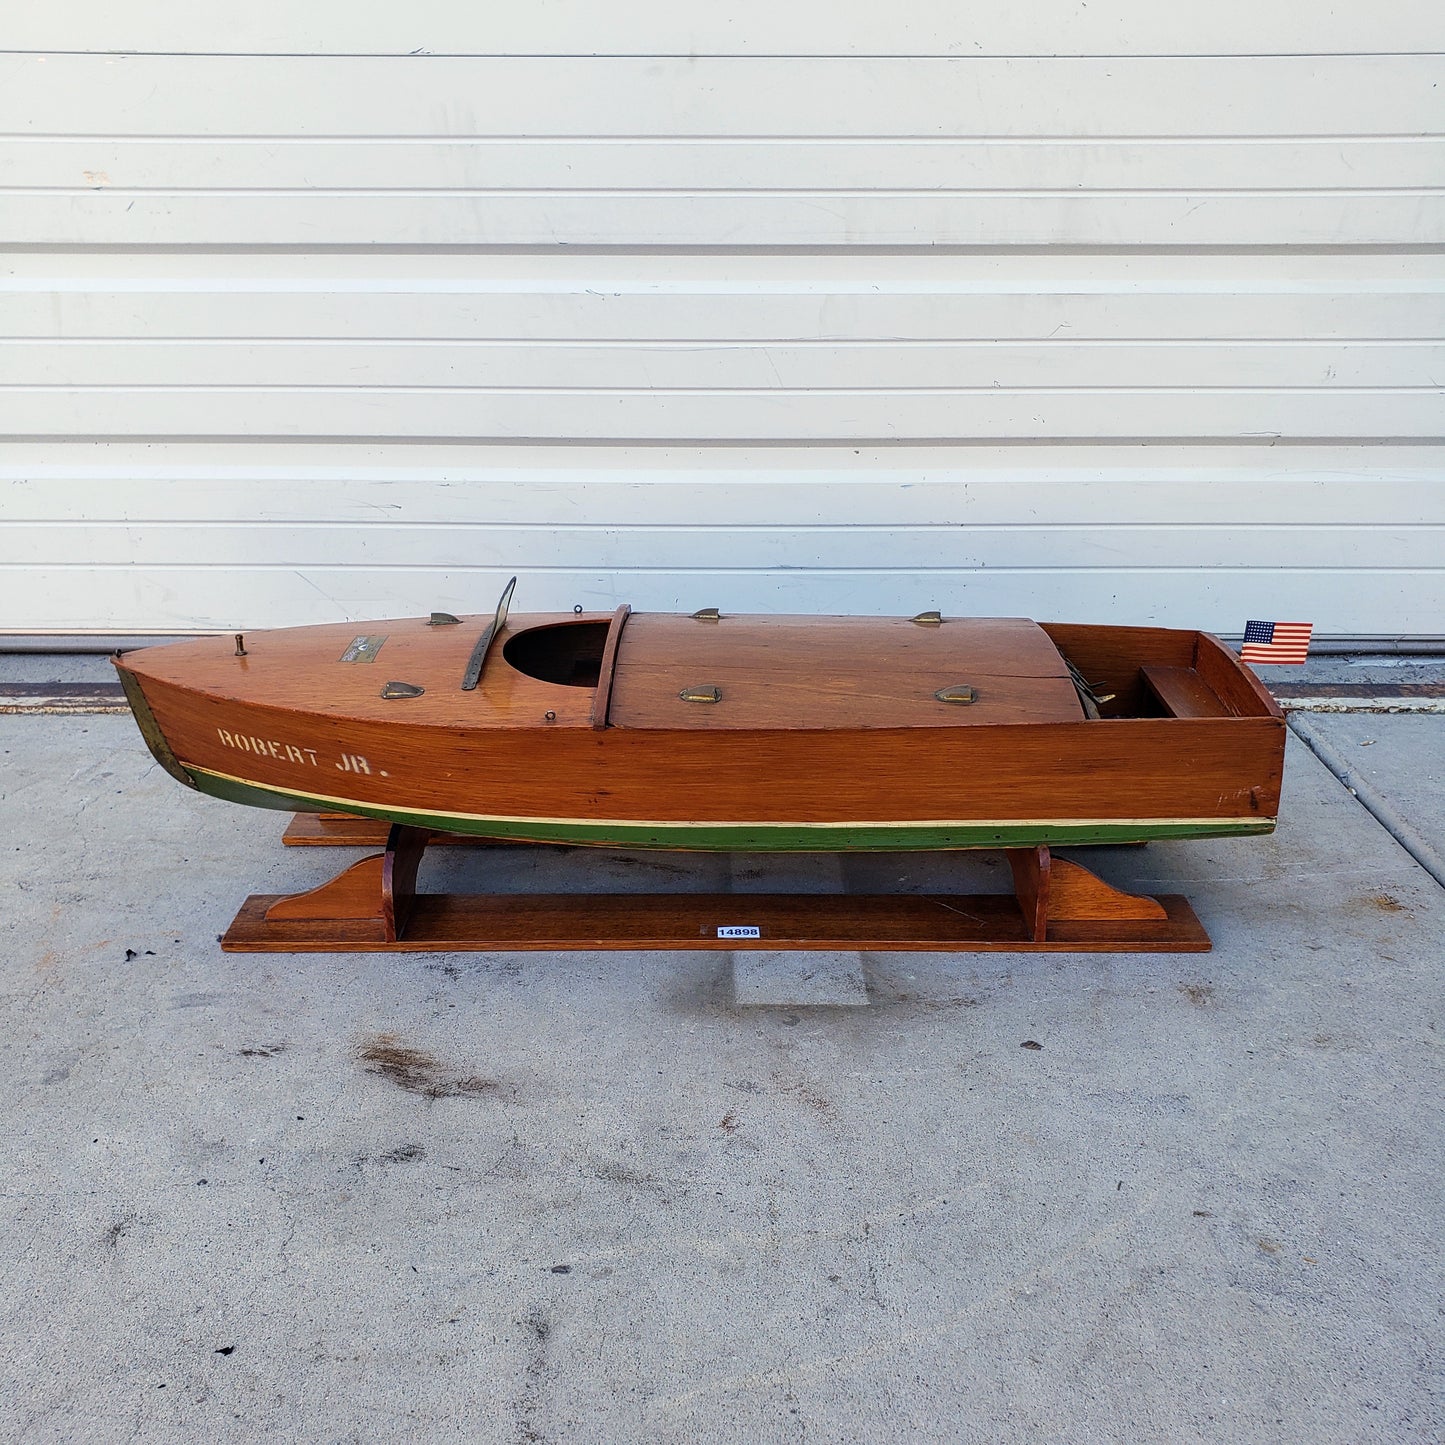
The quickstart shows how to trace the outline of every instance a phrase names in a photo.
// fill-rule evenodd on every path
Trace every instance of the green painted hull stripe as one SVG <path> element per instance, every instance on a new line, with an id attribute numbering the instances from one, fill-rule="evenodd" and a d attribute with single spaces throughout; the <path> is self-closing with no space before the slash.
<path id="1" fill-rule="evenodd" d="M 628 823 L 611 821 L 498 819 L 345 803 L 188 769 L 191 780 L 201 791 L 229 801 L 287 811 L 350 812 L 356 815 L 431 829 L 508 840 L 638 848 L 665 848 L 706 851 L 894 851 L 1108 843 L 1261 834 L 1274 830 L 1274 818 L 1104 821 L 1031 820 L 823 825 L 757 824 Z"/>

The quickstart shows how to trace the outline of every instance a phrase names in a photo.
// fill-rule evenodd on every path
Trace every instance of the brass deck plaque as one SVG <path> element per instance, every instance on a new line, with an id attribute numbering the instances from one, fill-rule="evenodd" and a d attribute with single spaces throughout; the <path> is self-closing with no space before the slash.
<path id="1" fill-rule="evenodd" d="M 369 663 L 374 662 L 388 635 L 372 635 L 360 635 L 353 639 L 339 660 L 344 663 Z"/>

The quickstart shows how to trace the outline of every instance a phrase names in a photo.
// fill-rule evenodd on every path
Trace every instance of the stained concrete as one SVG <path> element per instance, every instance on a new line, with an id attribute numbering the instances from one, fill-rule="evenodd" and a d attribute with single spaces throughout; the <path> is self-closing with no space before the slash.
<path id="1" fill-rule="evenodd" d="M 511 1441 L 1428 1442 L 1445 1430 L 1441 1389 L 1440 986 L 1445 896 L 1303 746 L 1291 742 L 1283 825 L 1275 837 L 1118 850 L 1094 860 L 1111 882 L 1190 894 L 1217 947 L 1200 956 L 867 955 L 867 1005 L 815 1008 L 775 988 L 770 1007 L 740 1003 L 726 954 L 221 956 L 214 941 L 247 891 L 291 891 L 327 877 L 338 855 L 282 851 L 280 819 L 187 793 L 149 761 L 128 719 L 0 717 L 3 1262 L 0 1437 L 35 1442 L 100 1440 Z M 428 859 L 424 886 L 717 888 L 727 860 L 509 850 Z M 847 860 L 848 885 L 928 888 L 949 878 L 952 859 Z M 787 886 L 826 886 L 827 867 L 786 859 Z M 1411 719 L 1399 762 L 1444 719 Z"/>

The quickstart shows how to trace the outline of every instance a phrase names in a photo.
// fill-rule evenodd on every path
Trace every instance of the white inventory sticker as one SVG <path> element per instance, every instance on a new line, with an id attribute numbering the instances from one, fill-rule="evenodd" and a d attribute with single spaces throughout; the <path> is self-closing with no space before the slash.
<path id="1" fill-rule="evenodd" d="M 718 926 L 717 931 L 717 937 L 721 939 L 756 939 L 761 937 L 760 927 L 735 925 L 733 926 Z"/>

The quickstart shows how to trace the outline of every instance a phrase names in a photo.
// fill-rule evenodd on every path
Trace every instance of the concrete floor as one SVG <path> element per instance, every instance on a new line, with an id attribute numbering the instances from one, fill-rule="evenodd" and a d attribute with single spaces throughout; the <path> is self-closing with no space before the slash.
<path id="1" fill-rule="evenodd" d="M 702 953 L 450 956 L 222 956 L 214 942 L 245 893 L 309 887 L 353 854 L 282 851 L 281 819 L 189 794 L 151 763 L 129 718 L 0 717 L 3 1269 L 0 1436 L 8 1440 L 580 1441 L 1421 1442 L 1441 1440 L 1441 967 L 1445 896 L 1307 750 L 1292 740 L 1282 826 L 1273 838 L 1167 845 L 1095 855 L 1111 882 L 1189 894 L 1217 945 L 1207 956 L 892 955 L 766 962 Z M 766 887 L 778 877 L 745 863 L 537 851 L 436 856 L 422 885 L 489 887 Z M 1445 717 L 1325 720 L 1442 842 Z M 945 877 L 948 859 L 898 858 L 846 865 L 848 883 L 925 888 Z M 826 859 L 784 862 L 782 886 L 830 886 Z"/>

